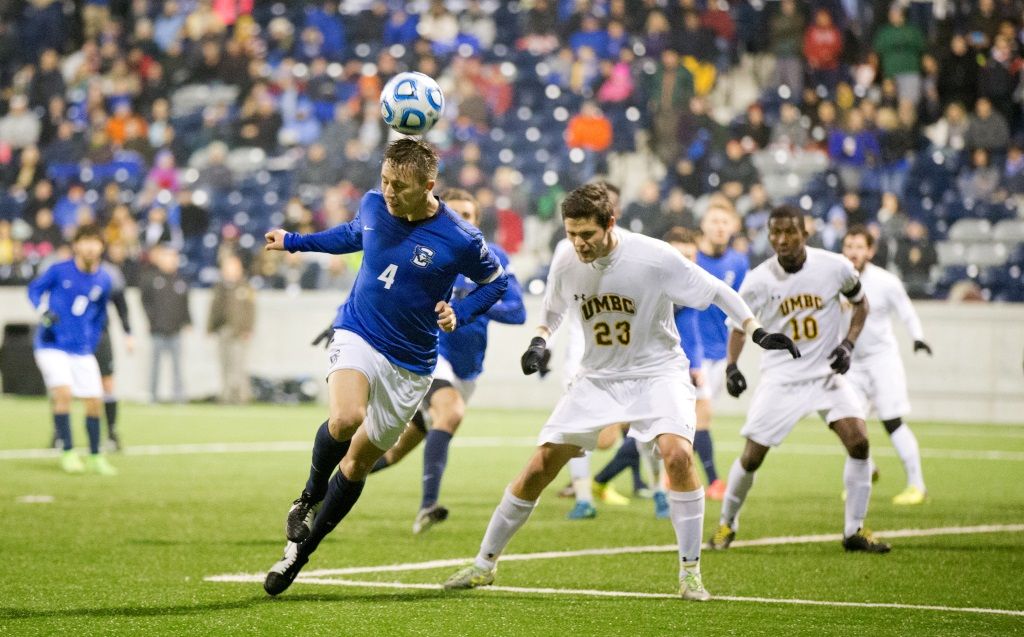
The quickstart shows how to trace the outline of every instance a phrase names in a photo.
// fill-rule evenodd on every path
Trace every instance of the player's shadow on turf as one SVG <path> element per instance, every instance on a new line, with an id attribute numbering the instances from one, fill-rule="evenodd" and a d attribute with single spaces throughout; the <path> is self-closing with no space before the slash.
<path id="1" fill-rule="evenodd" d="M 272 546 L 277 547 L 281 545 L 281 540 L 275 539 L 256 539 L 252 540 L 236 540 L 226 541 L 204 540 L 204 544 L 209 545 L 250 546 Z M 195 541 L 189 540 L 180 540 L 145 538 L 132 538 L 124 541 L 124 543 L 147 546 L 178 546 L 193 545 Z"/>
<path id="2" fill-rule="evenodd" d="M 265 595 L 247 599 L 229 602 L 220 602 L 205 604 L 194 604 L 171 606 L 145 607 L 115 607 L 93 608 L 49 609 L 38 610 L 4 607 L 0 607 L 0 619 L 74 618 L 79 617 L 150 617 L 191 615 L 211 611 L 245 609 L 267 600 Z"/>

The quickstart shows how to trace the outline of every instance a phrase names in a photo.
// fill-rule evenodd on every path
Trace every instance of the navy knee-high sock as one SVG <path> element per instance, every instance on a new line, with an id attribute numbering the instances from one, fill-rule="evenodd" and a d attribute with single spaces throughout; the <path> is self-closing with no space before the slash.
<path id="1" fill-rule="evenodd" d="M 339 470 L 330 481 L 323 503 L 313 522 L 309 537 L 299 545 L 299 550 L 307 556 L 315 551 L 322 539 L 331 532 L 350 511 L 359 498 L 365 483 L 350 481 L 344 476 L 343 472 Z"/>
<path id="2" fill-rule="evenodd" d="M 606 484 L 616 477 L 621 472 L 629 468 L 635 463 L 639 464 L 639 454 L 637 448 L 635 439 L 628 437 L 623 440 L 616 453 L 608 463 L 595 477 L 595 481 L 600 484 Z"/>
<path id="3" fill-rule="evenodd" d="M 72 436 L 70 425 L 70 414 L 53 414 L 56 437 L 62 441 L 64 451 L 69 451 L 73 449 Z"/>
<path id="4" fill-rule="evenodd" d="M 380 471 L 390 466 L 390 464 L 385 456 L 381 456 L 376 462 L 371 469 L 371 473 L 375 473 Z"/>
<path id="5" fill-rule="evenodd" d="M 104 404 L 105 413 L 107 424 L 108 436 L 113 436 L 116 432 L 116 427 L 118 411 L 118 402 L 116 398 L 112 397 L 106 397 Z"/>
<path id="6" fill-rule="evenodd" d="M 100 438 L 101 432 L 100 427 L 101 425 L 99 417 L 86 416 L 86 428 L 89 441 L 90 453 L 94 455 L 98 454 L 100 449 Z"/>
<path id="7" fill-rule="evenodd" d="M 696 430 L 693 445 L 694 449 L 698 454 L 706 474 L 707 478 L 709 484 L 718 479 L 714 458 L 713 442 L 709 430 Z"/>
<path id="8" fill-rule="evenodd" d="M 312 498 L 314 502 L 318 502 L 324 498 L 328 490 L 328 485 L 332 474 L 349 449 L 350 441 L 339 442 L 332 437 L 326 420 L 317 431 L 312 452 L 312 461 L 310 471 L 305 490 Z"/>
<path id="9" fill-rule="evenodd" d="M 425 508 L 434 504 L 438 501 L 441 480 L 447 463 L 448 451 L 452 437 L 451 433 L 437 429 L 431 429 L 426 436 L 424 449 L 423 472 L 423 480 L 421 508 Z"/>

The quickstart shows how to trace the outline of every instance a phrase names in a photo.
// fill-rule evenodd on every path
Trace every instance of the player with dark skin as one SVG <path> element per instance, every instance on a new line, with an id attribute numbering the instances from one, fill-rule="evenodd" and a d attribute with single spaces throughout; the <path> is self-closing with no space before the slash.
<path id="1" fill-rule="evenodd" d="M 778 257 L 779 263 L 787 273 L 795 273 L 802 269 L 807 257 L 806 246 L 807 234 L 802 221 L 794 217 L 772 218 L 769 223 L 769 240 Z M 865 421 L 859 418 L 842 418 L 829 424 L 852 458 L 863 460 L 869 458 L 869 446 Z M 849 367 L 853 346 L 861 332 L 868 314 L 868 301 L 865 297 L 859 302 L 854 302 L 851 324 L 845 339 L 829 356 L 834 359 L 831 366 L 835 373 L 845 374 Z M 727 378 L 727 389 L 731 396 L 738 397 L 746 388 L 746 381 L 736 364 L 744 345 L 744 334 L 733 329 L 729 336 Z M 747 439 L 739 461 L 746 471 L 753 472 L 760 467 L 769 451 L 767 447 Z"/>

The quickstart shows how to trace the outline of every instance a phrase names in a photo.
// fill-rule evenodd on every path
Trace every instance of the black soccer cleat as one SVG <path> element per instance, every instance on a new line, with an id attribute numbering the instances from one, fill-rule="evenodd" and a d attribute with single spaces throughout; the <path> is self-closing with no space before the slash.
<path id="1" fill-rule="evenodd" d="M 304 565 L 308 562 L 309 556 L 299 552 L 299 545 L 290 541 L 286 546 L 283 557 L 268 572 L 264 582 L 264 589 L 270 596 L 275 596 L 285 591 L 294 581 Z"/>
<path id="2" fill-rule="evenodd" d="M 106 443 L 106 447 L 109 452 L 118 452 L 122 451 L 122 444 L 119 435 L 115 432 L 109 432 Z"/>
<path id="3" fill-rule="evenodd" d="M 875 540 L 870 532 L 865 529 L 859 529 L 856 534 L 844 538 L 842 545 L 847 552 L 863 552 L 883 554 L 890 552 L 891 548 L 889 544 Z"/>
<path id="4" fill-rule="evenodd" d="M 314 502 L 310 494 L 303 490 L 299 498 L 294 500 L 286 518 L 286 537 L 290 542 L 301 543 L 309 536 L 316 513 L 319 508 L 319 502 Z"/>
<path id="5" fill-rule="evenodd" d="M 413 524 L 412 530 L 414 534 L 421 534 L 436 524 L 441 522 L 447 519 L 449 514 L 448 509 L 438 504 L 435 504 L 431 506 L 420 510 L 417 515 Z"/>

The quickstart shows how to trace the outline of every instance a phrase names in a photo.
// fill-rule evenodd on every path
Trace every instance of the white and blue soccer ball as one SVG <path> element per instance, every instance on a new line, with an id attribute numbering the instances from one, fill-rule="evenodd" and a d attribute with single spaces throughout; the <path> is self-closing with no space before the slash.
<path id="1" fill-rule="evenodd" d="M 384 86 L 380 97 L 382 118 L 391 128 L 404 135 L 422 135 L 428 132 L 440 118 L 444 109 L 444 97 L 436 81 L 423 73 L 415 72 L 404 72 L 395 76 Z"/>

